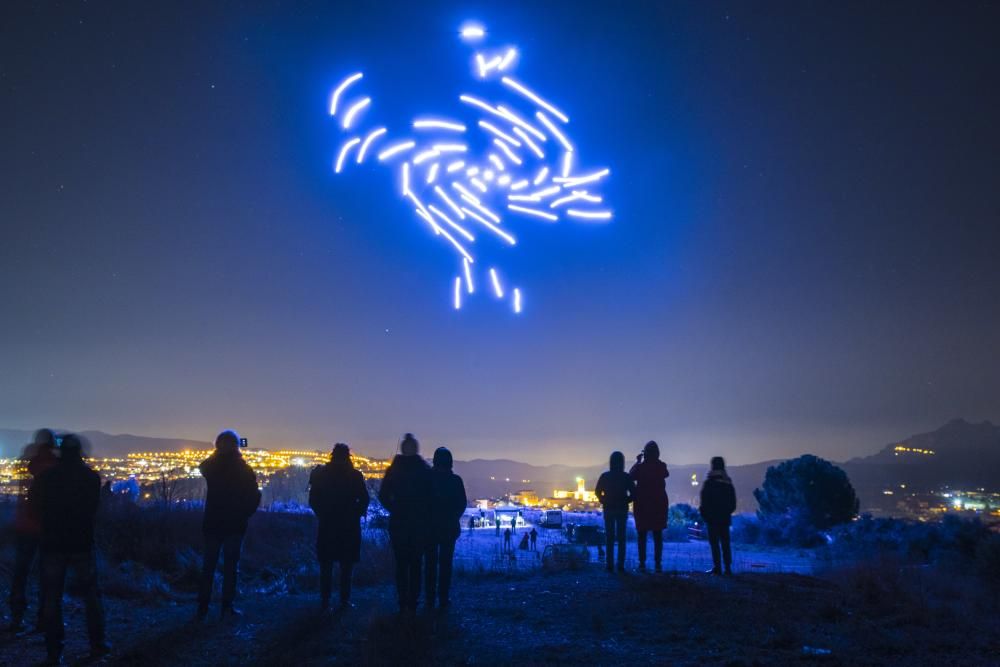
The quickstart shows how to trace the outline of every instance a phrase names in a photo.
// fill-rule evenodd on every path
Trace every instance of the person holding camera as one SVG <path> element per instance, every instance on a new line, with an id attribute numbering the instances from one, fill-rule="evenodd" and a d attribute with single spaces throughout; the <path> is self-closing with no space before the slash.
<path id="1" fill-rule="evenodd" d="M 656 441 L 649 441 L 637 458 L 629 473 L 636 485 L 636 491 L 633 510 L 638 537 L 639 571 L 646 571 L 647 536 L 652 533 L 654 548 L 655 572 L 662 572 L 663 532 L 667 524 L 669 502 L 665 486 L 665 481 L 669 474 L 666 464 L 660 460 L 660 452 Z"/>
<path id="2" fill-rule="evenodd" d="M 245 443 L 234 430 L 226 430 L 218 435 L 215 442 L 215 452 L 200 464 L 199 469 L 207 484 L 205 507 L 203 520 L 204 556 L 198 599 L 198 619 L 204 619 L 207 615 L 212 592 L 215 572 L 221 552 L 224 560 L 223 569 L 222 614 L 237 617 L 242 614 L 232 606 L 235 598 L 239 558 L 249 519 L 257 510 L 262 496 L 254 472 L 241 455 L 240 446 Z"/>

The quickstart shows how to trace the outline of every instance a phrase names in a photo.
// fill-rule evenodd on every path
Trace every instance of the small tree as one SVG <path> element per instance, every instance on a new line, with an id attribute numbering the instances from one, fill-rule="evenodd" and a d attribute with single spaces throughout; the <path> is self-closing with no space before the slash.
<path id="1" fill-rule="evenodd" d="M 754 495 L 759 505 L 758 514 L 763 521 L 781 520 L 806 528 L 821 530 L 850 521 L 858 515 L 859 501 L 846 473 L 842 469 L 823 459 L 812 455 L 804 455 L 768 468 L 762 487 L 755 490 Z"/>

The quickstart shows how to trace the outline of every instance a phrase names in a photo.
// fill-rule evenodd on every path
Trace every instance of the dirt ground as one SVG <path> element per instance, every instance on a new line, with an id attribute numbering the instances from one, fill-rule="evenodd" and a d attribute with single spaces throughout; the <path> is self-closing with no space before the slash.
<path id="1" fill-rule="evenodd" d="M 420 611 L 415 619 L 399 619 L 392 587 L 385 585 L 357 588 L 354 607 L 343 613 L 319 614 L 314 596 L 243 596 L 239 602 L 246 615 L 238 621 L 222 621 L 215 611 L 203 625 L 193 622 L 194 599 L 152 604 L 107 598 L 108 634 L 115 653 L 99 664 L 154 665 L 483 664 L 722 664 L 979 665 L 1000 664 L 1000 641 L 995 634 L 956 614 L 908 608 L 904 600 L 857 598 L 852 591 L 831 580 L 804 575 L 743 573 L 727 579 L 701 574 L 608 574 L 596 566 L 573 572 L 463 575 L 456 581 L 452 607 L 447 613 Z M 5 637 L 0 645 L 0 665 L 30 665 L 45 657 L 40 636 Z M 68 662 L 84 664 L 87 649 L 82 608 L 76 600 L 67 600 Z"/>

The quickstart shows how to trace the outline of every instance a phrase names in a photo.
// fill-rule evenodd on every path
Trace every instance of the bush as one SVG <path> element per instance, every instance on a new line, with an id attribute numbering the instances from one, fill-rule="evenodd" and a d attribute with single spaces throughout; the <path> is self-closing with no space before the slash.
<path id="1" fill-rule="evenodd" d="M 788 543 L 807 545 L 821 541 L 817 532 L 852 520 L 858 515 L 859 500 L 845 472 L 828 461 L 812 455 L 805 455 L 768 468 L 762 486 L 753 492 L 759 506 L 758 514 L 764 529 L 773 539 Z"/>

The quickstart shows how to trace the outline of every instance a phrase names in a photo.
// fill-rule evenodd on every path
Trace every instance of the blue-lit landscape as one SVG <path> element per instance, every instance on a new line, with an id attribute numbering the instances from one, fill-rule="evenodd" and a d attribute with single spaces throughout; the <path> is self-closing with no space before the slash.
<path id="1" fill-rule="evenodd" d="M 6 3 L 0 17 L 0 664 L 214 665 L 415 664 L 703 664 L 1000 665 L 1000 261 L 998 4 L 577 2 L 434 3 Z"/>

